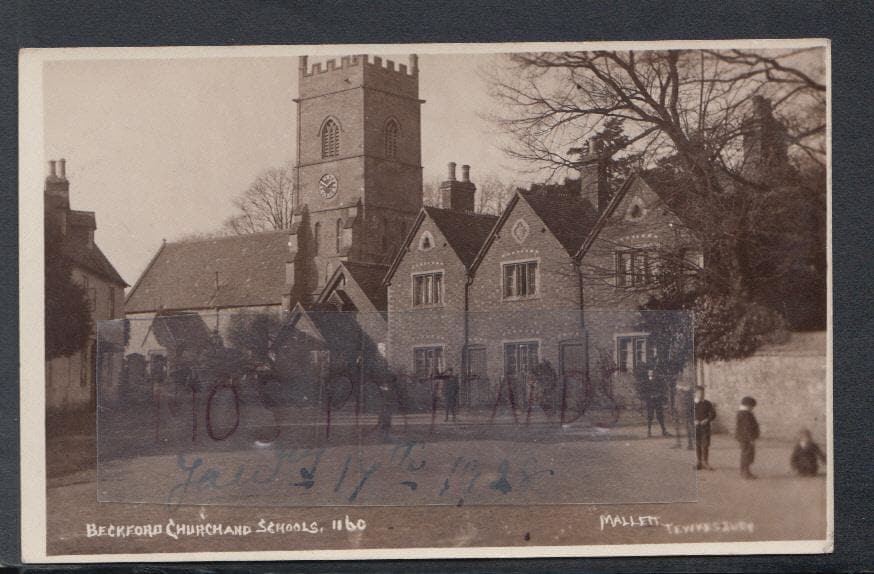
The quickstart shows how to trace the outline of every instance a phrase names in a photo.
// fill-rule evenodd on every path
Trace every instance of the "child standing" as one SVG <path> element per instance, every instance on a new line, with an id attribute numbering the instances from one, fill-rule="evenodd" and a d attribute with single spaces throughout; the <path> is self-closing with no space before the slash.
<path id="1" fill-rule="evenodd" d="M 799 440 L 794 449 L 790 459 L 791 466 L 799 475 L 808 477 L 815 476 L 818 472 L 818 461 L 825 463 L 826 459 L 825 455 L 820 448 L 812 439 L 811 433 L 806 429 L 802 429 L 799 435 Z"/>
<path id="2" fill-rule="evenodd" d="M 759 438 L 760 432 L 758 423 L 753 413 L 753 411 L 757 403 L 754 398 L 747 396 L 742 399 L 740 408 L 737 413 L 735 436 L 739 443 L 741 452 L 740 463 L 740 469 L 742 478 L 747 479 L 753 479 L 758 478 L 750 472 L 750 467 L 754 461 L 755 457 L 755 441 Z"/>
<path id="3" fill-rule="evenodd" d="M 697 470 L 705 469 L 714 470 L 709 464 L 709 450 L 711 439 L 711 423 L 716 417 L 716 412 L 715 408 L 711 402 L 705 399 L 705 390 L 703 386 L 696 386 L 695 390 L 694 407 L 694 417 L 696 444 L 697 464 Z"/>

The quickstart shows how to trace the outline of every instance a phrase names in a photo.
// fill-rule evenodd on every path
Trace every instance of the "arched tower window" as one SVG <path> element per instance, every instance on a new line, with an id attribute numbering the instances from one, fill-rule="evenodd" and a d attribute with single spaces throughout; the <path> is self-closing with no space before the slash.
<path id="1" fill-rule="evenodd" d="M 388 222 L 387 218 L 383 216 L 382 220 L 381 249 L 384 254 L 388 248 L 388 237 L 389 229 Z"/>
<path id="2" fill-rule="evenodd" d="M 321 223 L 317 221 L 314 226 L 313 236 L 313 240 L 314 254 L 318 254 L 320 249 L 320 245 Z"/>
<path id="3" fill-rule="evenodd" d="M 399 127 L 398 123 L 395 119 L 391 119 L 386 123 L 385 130 L 385 154 L 388 159 L 395 159 L 397 155 L 399 134 Z"/>
<path id="4" fill-rule="evenodd" d="M 330 118 L 323 124 L 321 135 L 321 144 L 322 158 L 331 158 L 339 156 L 340 148 L 340 131 L 339 126 L 334 119 Z"/>
<path id="5" fill-rule="evenodd" d="M 341 218 L 336 221 L 336 251 L 339 255 L 341 249 L 342 239 L 342 231 L 343 223 Z"/>

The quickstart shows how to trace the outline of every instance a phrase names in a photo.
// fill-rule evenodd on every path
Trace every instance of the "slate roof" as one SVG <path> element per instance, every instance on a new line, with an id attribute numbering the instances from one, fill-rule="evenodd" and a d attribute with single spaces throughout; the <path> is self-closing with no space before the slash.
<path id="1" fill-rule="evenodd" d="M 74 264 L 92 272 L 111 282 L 124 287 L 128 286 L 114 267 L 96 244 L 89 247 L 82 242 L 65 238 L 62 248 L 64 253 Z"/>
<path id="2" fill-rule="evenodd" d="M 640 177 L 656 194 L 667 207 L 679 217 L 688 221 L 694 221 L 701 217 L 703 209 L 697 194 L 691 187 L 690 182 L 674 176 L 668 171 L 663 169 L 650 169 L 640 173 Z M 727 180 L 721 182 L 729 189 L 735 182 Z"/>
<path id="3" fill-rule="evenodd" d="M 428 215 L 432 219 L 443 234 L 449 244 L 466 267 L 470 266 L 483 243 L 497 221 L 499 217 L 491 215 L 461 212 L 427 206 L 423 208 Z"/>
<path id="4" fill-rule="evenodd" d="M 67 211 L 67 224 L 71 230 L 63 238 L 61 248 L 63 252 L 75 265 L 85 269 L 111 282 L 124 287 L 128 285 L 97 245 L 93 243 L 89 246 L 89 242 L 87 238 L 87 233 L 79 233 L 75 228 L 84 228 L 88 230 L 94 230 L 96 225 L 94 212 L 71 210 Z"/>
<path id="5" fill-rule="evenodd" d="M 387 289 L 383 284 L 383 280 L 388 270 L 388 266 L 376 264 L 371 264 L 352 262 L 343 262 L 343 266 L 347 269 L 354 280 L 373 304 L 376 309 L 384 312 L 387 308 Z"/>
<path id="6" fill-rule="evenodd" d="M 162 246 L 129 294 L 126 303 L 126 312 L 131 313 L 155 311 L 160 309 L 175 310 L 198 309 L 217 307 L 237 307 L 279 305 L 287 289 L 285 278 L 285 264 L 290 256 L 287 230 L 246 235 L 166 243 Z M 219 286 L 216 290 L 216 271 L 218 275 Z"/>
<path id="7" fill-rule="evenodd" d="M 590 233 L 597 219 L 597 214 L 590 202 L 574 194 L 519 190 L 519 193 L 571 256 L 575 254 Z"/>

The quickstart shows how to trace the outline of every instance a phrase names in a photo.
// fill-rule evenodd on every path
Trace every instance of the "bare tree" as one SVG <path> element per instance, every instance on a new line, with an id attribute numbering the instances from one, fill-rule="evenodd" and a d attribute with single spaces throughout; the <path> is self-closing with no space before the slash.
<path id="1" fill-rule="evenodd" d="M 511 198 L 517 187 L 515 183 L 505 181 L 493 174 L 486 174 L 477 184 L 477 190 L 475 200 L 475 212 L 483 214 L 500 215 L 504 208 Z"/>
<path id="2" fill-rule="evenodd" d="M 786 246 L 799 242 L 799 230 L 789 225 L 798 206 L 813 207 L 818 190 L 807 190 L 792 162 L 811 161 L 822 164 L 825 157 L 826 96 L 823 49 L 748 51 L 679 50 L 638 52 L 624 51 L 521 53 L 508 56 L 506 67 L 493 72 L 492 84 L 499 111 L 494 118 L 510 137 L 507 153 L 555 174 L 576 164 L 575 150 L 586 149 L 589 140 L 620 119 L 624 127 L 623 145 L 611 154 L 633 154 L 642 167 L 669 181 L 672 197 L 664 198 L 678 211 L 686 228 L 702 241 L 707 261 L 703 274 L 704 295 L 695 305 L 703 321 L 695 341 L 713 341 L 711 358 L 720 356 L 717 347 L 740 349 L 739 354 L 751 352 L 762 333 L 779 324 L 763 295 L 787 277 L 776 276 L 774 260 Z M 774 120 L 783 129 L 771 155 L 747 154 L 760 126 L 754 118 Z M 739 336 L 737 329 L 752 326 L 756 328 Z"/>
<path id="3" fill-rule="evenodd" d="M 264 172 L 239 196 L 233 201 L 238 213 L 228 218 L 224 223 L 224 228 L 230 233 L 240 235 L 265 231 L 287 229 L 291 227 L 292 215 L 294 207 L 294 181 L 291 168 L 270 168 Z"/>
<path id="4" fill-rule="evenodd" d="M 515 191 L 517 185 L 512 182 L 508 182 L 493 174 L 486 174 L 474 182 L 478 188 L 475 194 L 475 213 L 499 215 Z M 441 203 L 440 198 L 440 182 L 436 180 L 423 183 L 423 203 L 427 206 L 439 207 Z"/>

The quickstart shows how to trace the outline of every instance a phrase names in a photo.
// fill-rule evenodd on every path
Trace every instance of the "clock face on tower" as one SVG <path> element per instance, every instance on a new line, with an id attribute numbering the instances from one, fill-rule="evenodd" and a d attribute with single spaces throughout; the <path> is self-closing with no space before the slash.
<path id="1" fill-rule="evenodd" d="M 331 199 L 337 194 L 338 186 L 337 178 L 331 174 L 324 174 L 319 181 L 319 194 L 325 199 Z"/>

